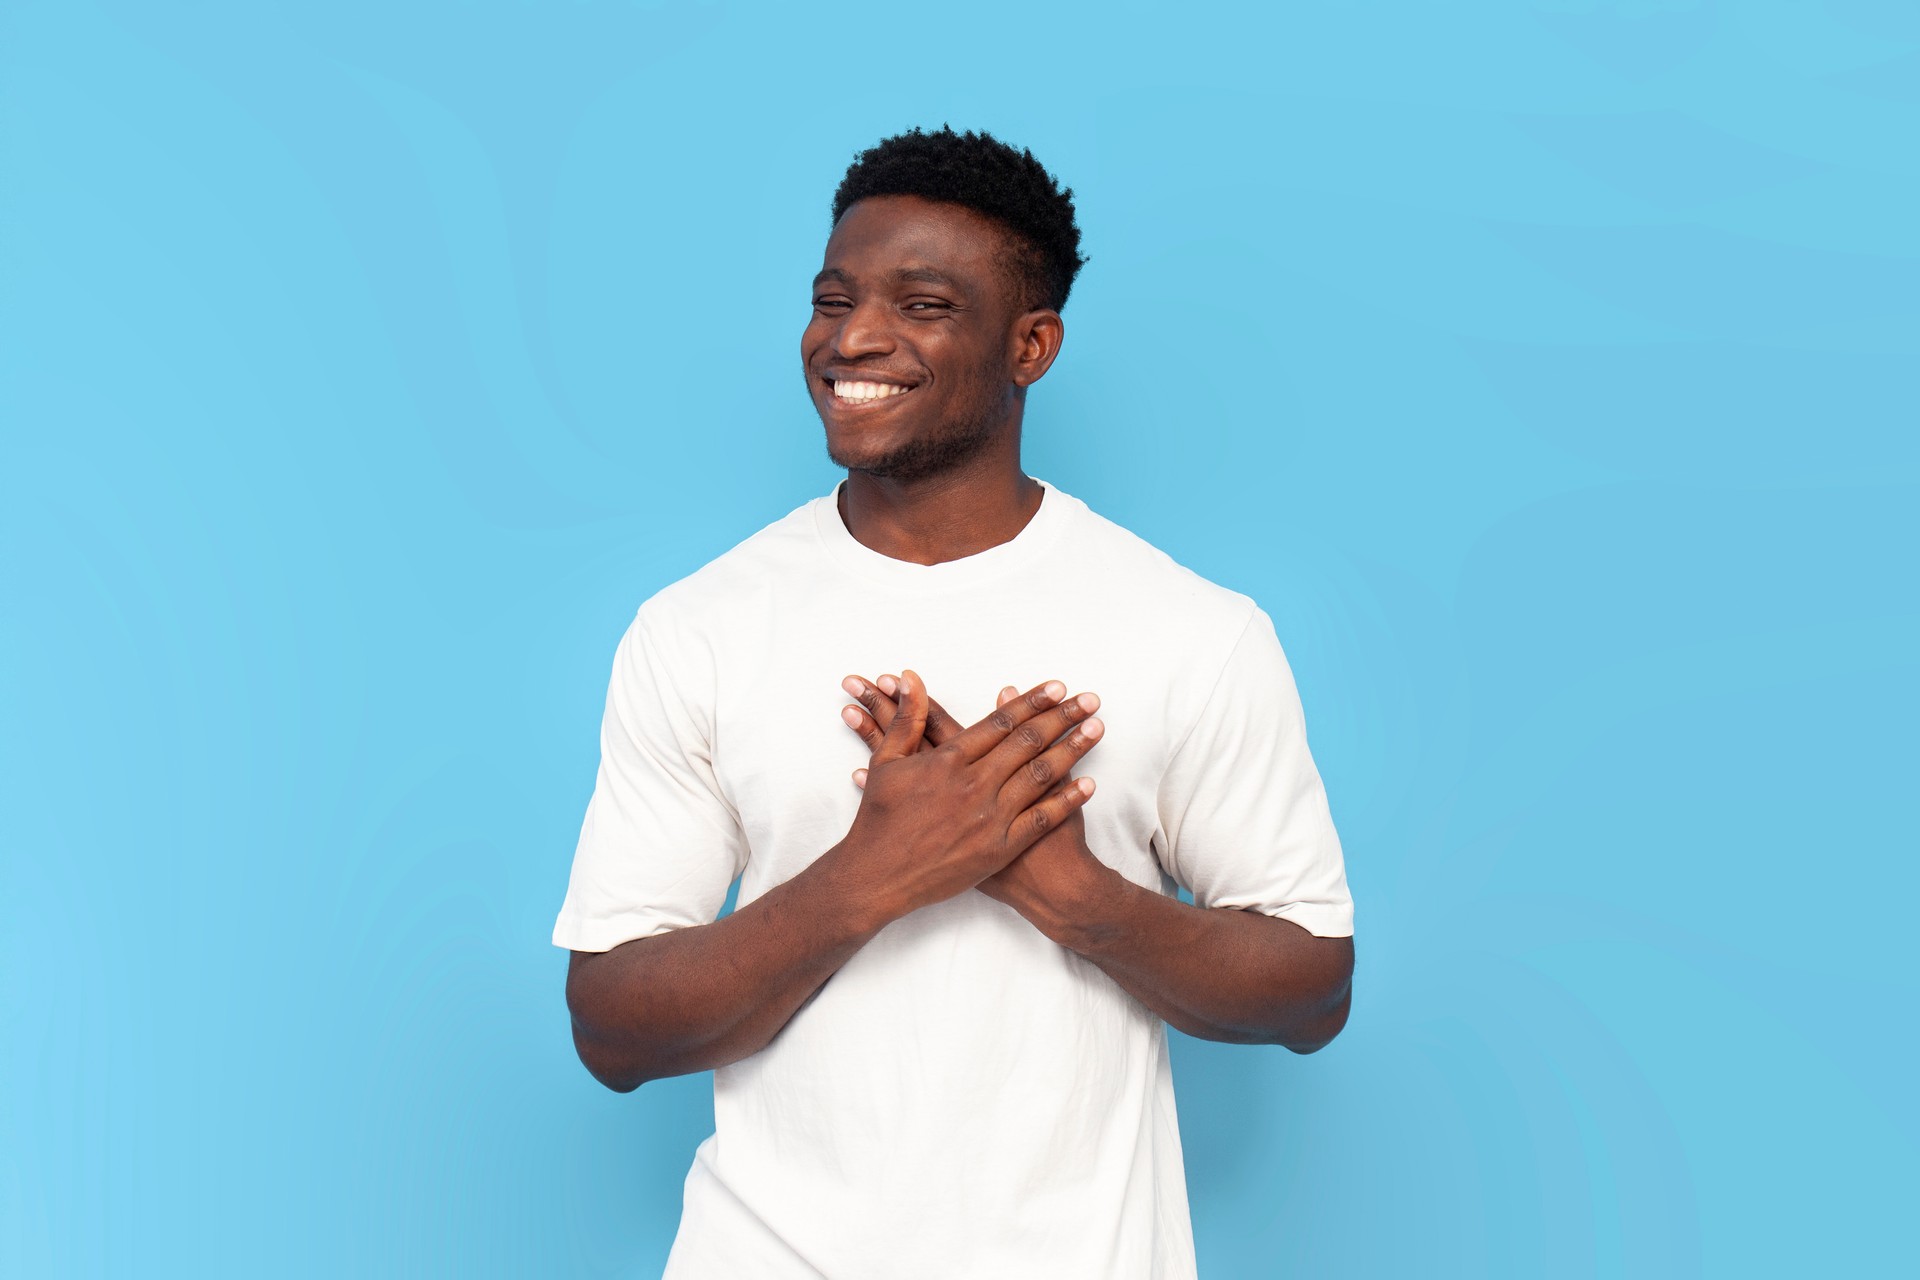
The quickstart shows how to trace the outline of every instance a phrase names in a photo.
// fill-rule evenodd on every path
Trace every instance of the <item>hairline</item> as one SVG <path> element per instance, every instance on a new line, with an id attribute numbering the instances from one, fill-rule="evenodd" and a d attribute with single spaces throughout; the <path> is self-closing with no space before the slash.
<path id="1" fill-rule="evenodd" d="M 1045 249 L 1032 236 L 998 216 L 963 200 L 929 196 L 916 192 L 872 192 L 847 203 L 833 220 L 833 228 L 858 204 L 874 199 L 905 198 L 966 210 L 994 229 L 999 244 L 991 256 L 1001 274 L 1012 286 L 1013 311 L 1016 315 L 1035 310 L 1055 310 L 1050 297 L 1054 287 Z"/>

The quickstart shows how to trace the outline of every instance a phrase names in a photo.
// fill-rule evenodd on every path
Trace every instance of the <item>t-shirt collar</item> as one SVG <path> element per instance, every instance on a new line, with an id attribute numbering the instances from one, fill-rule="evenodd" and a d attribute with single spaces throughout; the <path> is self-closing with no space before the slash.
<path id="1" fill-rule="evenodd" d="M 1013 539 L 959 559 L 924 565 L 887 556 L 859 542 L 845 526 L 837 506 L 843 482 L 811 503 L 814 526 L 825 549 L 837 562 L 856 574 L 892 586 L 945 591 L 977 585 L 1033 565 L 1066 520 L 1074 500 L 1042 478 L 1034 477 L 1044 490 L 1038 510 Z"/>

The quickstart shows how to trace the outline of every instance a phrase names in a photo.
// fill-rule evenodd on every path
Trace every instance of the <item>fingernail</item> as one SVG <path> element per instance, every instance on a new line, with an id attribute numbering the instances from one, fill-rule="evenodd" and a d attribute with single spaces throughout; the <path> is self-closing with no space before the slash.
<path id="1" fill-rule="evenodd" d="M 842 687 L 849 695 L 857 697 L 864 691 L 864 682 L 852 675 L 842 681 Z"/>
<path id="2" fill-rule="evenodd" d="M 1091 740 L 1096 740 L 1104 733 L 1104 724 L 1099 718 L 1092 718 L 1083 723 L 1081 732 L 1084 737 Z"/>
<path id="3" fill-rule="evenodd" d="M 1093 779 L 1084 777 L 1077 779 L 1077 783 L 1082 794 L 1089 797 L 1095 791 L 1095 784 Z"/>
<path id="4" fill-rule="evenodd" d="M 890 697 L 895 694 L 897 687 L 897 682 L 895 677 L 889 674 L 884 674 L 876 682 L 881 690 Z"/>
<path id="5" fill-rule="evenodd" d="M 853 706 L 843 708 L 842 715 L 843 720 L 851 727 L 859 728 L 860 720 L 860 714 Z"/>
<path id="6" fill-rule="evenodd" d="M 1088 692 L 1078 696 L 1077 702 L 1083 710 L 1089 713 L 1097 710 L 1101 704 L 1099 697 L 1095 694 Z"/>
<path id="7" fill-rule="evenodd" d="M 1062 682 L 1055 680 L 1043 685 L 1043 691 L 1049 700 L 1057 702 L 1065 694 L 1065 687 Z"/>

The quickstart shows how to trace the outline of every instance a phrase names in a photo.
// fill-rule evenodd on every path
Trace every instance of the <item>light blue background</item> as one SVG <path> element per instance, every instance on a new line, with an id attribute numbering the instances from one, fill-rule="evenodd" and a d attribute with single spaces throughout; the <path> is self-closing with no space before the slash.
<path id="1" fill-rule="evenodd" d="M 666 1256 L 690 1153 L 711 1122 L 707 1076 L 606 1093 L 573 1058 L 551 930 L 593 773 L 612 646 L 641 599 L 834 483 L 796 355 L 834 184 L 854 151 L 911 124 L 989 128 L 1031 148 L 1077 192 L 1091 261 L 1066 310 L 1066 352 L 1030 403 L 1027 467 L 1270 610 L 1294 664 L 1358 898 L 1358 995 L 1348 1031 L 1317 1057 L 1178 1040 L 1176 1069 L 1203 1275 L 1388 1277 L 1883 1274 L 1913 1260 L 1915 537 L 1920 262 L 1920 10 L 1906 0 L 1791 4 L 1605 0 L 1194 9 L 1168 5 L 6 4 L 0 7 L 0 462 L 4 1037 L 0 1058 L 0 1271 L 9 1276 L 650 1276 Z"/>

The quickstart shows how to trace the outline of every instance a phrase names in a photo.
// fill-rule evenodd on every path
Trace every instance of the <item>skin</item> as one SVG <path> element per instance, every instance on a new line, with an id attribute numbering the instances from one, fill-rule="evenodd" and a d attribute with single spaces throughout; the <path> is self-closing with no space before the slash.
<path id="1" fill-rule="evenodd" d="M 1351 1004 L 1352 938 L 1317 937 L 1294 923 L 1245 910 L 1198 908 L 1132 883 L 1100 861 L 1086 844 L 1084 815 L 1076 809 L 1064 824 L 1048 832 L 977 888 L 1014 908 L 1050 939 L 1091 961 L 1170 1024 L 1195 1037 L 1239 1043 L 1278 1043 L 1298 1053 L 1311 1053 L 1332 1040 L 1345 1025 Z M 872 683 L 853 676 L 843 686 L 860 701 L 844 710 L 843 719 L 871 746 L 882 740 L 877 720 L 896 714 L 897 678 L 885 674 Z M 923 750 L 934 748 L 961 730 L 957 722 L 931 699 Z M 1018 695 L 1010 685 L 997 696 L 1003 708 Z M 854 785 L 866 786 L 868 770 L 855 770 Z"/>
<path id="2" fill-rule="evenodd" d="M 800 344 L 809 393 L 824 425 L 829 456 L 849 472 L 840 503 L 842 519 L 856 539 L 889 557 L 926 565 L 961 558 L 1013 539 L 1038 509 L 1044 490 L 1020 468 L 1020 431 L 1027 387 L 1044 376 L 1060 350 L 1065 331 L 1057 311 L 1021 308 L 1005 267 L 1004 232 L 988 219 L 964 208 L 899 195 L 859 201 L 835 224 L 813 292 L 814 310 Z M 829 375 L 913 384 L 913 390 L 879 405 L 850 407 L 835 400 Z M 929 457 L 941 461 L 940 470 L 927 471 Z"/>
<path id="3" fill-rule="evenodd" d="M 1051 939 L 1082 954 L 1175 1027 L 1201 1037 L 1316 1050 L 1338 1033 L 1348 1014 L 1352 939 L 1317 938 L 1289 922 L 1246 911 L 1197 908 L 1130 884 L 1089 851 L 1080 814 L 1093 780 L 1071 778 L 1072 766 L 1099 741 L 1098 698 L 1052 680 L 1021 695 L 1005 689 L 995 713 L 964 729 L 933 702 L 918 677 L 906 669 L 881 686 L 850 675 L 848 724 L 873 747 L 853 827 L 804 871 L 720 920 L 571 956 L 566 990 L 578 1053 L 595 1079 L 621 1092 L 653 1079 L 723 1066 L 762 1049 L 816 990 L 888 922 L 973 887 L 1009 904 Z M 1044 490 L 1020 469 L 1020 433 L 1027 389 L 1050 369 L 1065 335 L 1058 312 L 1028 305 L 1008 271 L 1008 233 L 972 210 L 901 195 L 861 200 L 845 212 L 829 238 L 801 346 L 804 373 L 834 461 L 847 469 L 840 516 L 857 541 L 895 559 L 930 565 L 968 556 L 1013 539 L 1038 510 Z M 847 405 L 832 395 L 832 378 L 879 381 L 913 388 L 875 405 Z"/>
<path id="4" fill-rule="evenodd" d="M 900 698 L 871 759 L 860 806 L 847 836 L 794 877 L 722 919 L 625 943 L 604 953 L 572 953 L 567 991 L 577 1050 L 591 1074 L 616 1091 L 628 1091 L 647 1080 L 708 1069 L 757 1053 L 833 972 L 890 921 L 967 890 L 1006 865 L 1044 832 L 1059 827 L 1094 791 L 1087 781 L 1051 787 L 1098 738 L 1073 729 L 1091 714 L 1085 699 L 1068 697 L 1057 680 L 1037 687 L 931 750 L 922 750 L 929 705 L 918 677 L 908 669 L 896 683 Z"/>

